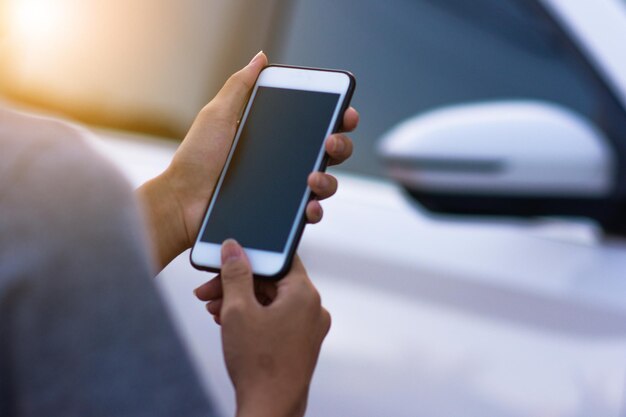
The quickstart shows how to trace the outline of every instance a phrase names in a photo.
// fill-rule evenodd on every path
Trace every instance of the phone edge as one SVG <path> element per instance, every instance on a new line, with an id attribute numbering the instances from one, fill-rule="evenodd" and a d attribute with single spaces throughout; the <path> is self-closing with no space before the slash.
<path id="1" fill-rule="evenodd" d="M 351 72 L 344 70 L 277 64 L 269 64 L 263 68 L 259 74 L 268 67 L 279 67 L 310 70 L 342 73 L 348 76 L 349 80 L 349 85 L 339 113 L 342 117 L 338 117 L 332 130 L 332 134 L 339 132 L 343 122 L 343 116 L 350 105 L 356 86 L 356 78 Z M 270 275 L 253 274 L 254 277 L 262 280 L 275 281 L 284 277 L 291 268 L 295 254 L 300 243 L 307 221 L 305 212 L 296 230 L 291 247 L 286 255 L 285 260 L 281 269 L 276 274 Z M 192 266 L 197 270 L 215 273 L 219 273 L 222 269 L 196 264 L 193 260 L 192 254 L 198 239 L 198 235 L 189 251 L 189 259 Z M 320 166 L 317 171 L 320 172 L 325 172 L 329 161 L 329 155 L 325 152 L 324 157 Z M 203 221 L 213 196 L 215 188 L 208 200 L 208 204 L 204 211 Z M 311 191 L 306 202 L 310 202 L 314 197 Z M 218 178 L 222 176 L 227 164 L 224 164 Z M 244 109 L 248 106 L 251 95 L 249 93 Z M 259 76 L 256 77 L 254 85 L 256 85 Z M 230 154 L 234 141 L 229 149 Z M 239 133 L 237 129 L 234 138 Z"/>
<path id="2" fill-rule="evenodd" d="M 342 117 L 338 117 L 332 130 L 332 134 L 339 132 L 343 122 L 343 116 L 350 105 L 356 86 L 356 78 L 351 72 L 344 70 L 285 65 L 277 64 L 271 64 L 270 66 L 323 71 L 343 73 L 349 77 L 349 85 L 339 113 Z M 290 249 L 286 256 L 283 266 L 277 273 L 271 276 L 255 275 L 256 278 L 267 280 L 278 280 L 285 276 L 291 268 L 293 260 L 298 248 L 307 222 L 306 214 L 304 212 L 297 229 Z M 325 172 L 328 165 L 329 156 L 326 152 L 321 164 L 317 171 L 320 172 Z M 315 197 L 310 191 L 307 201 L 309 202 Z"/>

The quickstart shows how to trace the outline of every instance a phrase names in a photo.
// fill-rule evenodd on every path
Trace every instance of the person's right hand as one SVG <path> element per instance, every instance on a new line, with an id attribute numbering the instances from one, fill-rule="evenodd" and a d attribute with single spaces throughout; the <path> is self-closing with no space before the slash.
<path id="1" fill-rule="evenodd" d="M 222 247 L 220 319 L 222 328 L 222 339 L 225 362 L 236 392 L 238 416 L 258 416 L 288 417 L 304 415 L 310 382 L 317 360 L 322 342 L 330 328 L 330 314 L 322 307 L 319 294 L 309 279 L 299 257 L 295 258 L 291 270 L 283 279 L 272 284 L 262 286 L 266 294 L 258 294 L 260 286 L 255 287 L 250 265 L 240 245 L 233 240 L 227 240 Z M 202 286 L 195 292 L 202 300 Z M 258 302 L 259 297 L 266 302 Z"/>

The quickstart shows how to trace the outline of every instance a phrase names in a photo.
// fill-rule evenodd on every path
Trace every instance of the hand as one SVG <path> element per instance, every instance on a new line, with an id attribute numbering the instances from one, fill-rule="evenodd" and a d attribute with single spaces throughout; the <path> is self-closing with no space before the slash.
<path id="1" fill-rule="evenodd" d="M 227 240 L 222 247 L 222 261 L 220 294 L 221 304 L 222 341 L 226 365 L 236 392 L 237 416 L 303 416 L 305 411 L 309 386 L 322 343 L 330 327 L 330 315 L 321 305 L 320 296 L 309 279 L 299 258 L 295 258 L 291 271 L 280 281 L 268 283 L 262 288 L 255 286 L 250 265 L 241 247 L 233 240 Z M 260 304 L 258 297 L 265 301 Z"/>
<path id="2" fill-rule="evenodd" d="M 160 267 L 164 267 L 175 257 L 194 243 L 210 198 L 228 154 L 236 132 L 238 119 L 259 73 L 267 64 L 267 57 L 262 53 L 258 53 L 249 64 L 230 78 L 214 99 L 202 109 L 165 172 L 143 185 L 138 192 L 147 216 L 150 236 Z M 332 196 L 337 191 L 337 180 L 329 174 L 316 172 L 309 175 L 308 184 L 316 197 L 306 208 L 307 220 L 313 224 L 322 219 L 322 209 L 318 201 Z M 351 156 L 353 143 L 343 132 L 331 136 L 326 140 L 325 148 L 330 157 L 329 164 L 339 164 Z M 359 117 L 357 111 L 350 107 L 343 116 L 343 131 L 350 131 L 357 127 Z"/>

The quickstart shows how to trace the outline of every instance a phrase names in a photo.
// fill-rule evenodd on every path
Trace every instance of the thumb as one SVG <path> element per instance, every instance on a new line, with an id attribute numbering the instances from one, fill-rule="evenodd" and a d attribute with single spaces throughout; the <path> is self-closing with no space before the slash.
<path id="1" fill-rule="evenodd" d="M 230 304 L 241 303 L 246 304 L 255 301 L 253 276 L 249 262 L 243 251 L 242 247 L 233 239 L 228 239 L 222 244 L 221 255 L 222 267 L 220 272 L 223 292 L 223 306 L 227 308 Z"/>
<path id="2" fill-rule="evenodd" d="M 252 59 L 248 65 L 231 76 L 216 96 L 213 101 L 217 108 L 224 112 L 221 116 L 223 116 L 233 122 L 236 122 L 245 103 L 253 87 L 260 72 L 268 63 L 266 55 L 261 51 Z"/>

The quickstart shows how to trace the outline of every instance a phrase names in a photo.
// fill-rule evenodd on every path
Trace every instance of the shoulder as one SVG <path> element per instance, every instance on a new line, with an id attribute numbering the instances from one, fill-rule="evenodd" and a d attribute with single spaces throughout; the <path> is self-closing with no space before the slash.
<path id="1" fill-rule="evenodd" d="M 131 186 L 121 173 L 90 144 L 89 133 L 64 122 L 14 113 L 10 114 L 0 110 L 0 197 L 0 262 L 10 260 L 21 265 L 19 269 L 28 270 L 27 260 L 39 259 L 39 264 L 47 264 L 48 260 L 65 259 L 70 254 L 101 246 L 112 248 L 122 239 L 132 240 L 138 247 L 143 245 L 143 231 L 137 203 Z"/>
<path id="2" fill-rule="evenodd" d="M 57 119 L 33 115 L 19 112 L 0 107 L 0 143 L 3 149 L 14 155 L 27 149 L 33 146 L 39 146 L 47 144 L 53 145 L 71 144 L 86 144 L 88 135 L 83 129 Z"/>
<path id="3" fill-rule="evenodd" d="M 19 113 L 0 108 L 0 185 L 0 194 L 20 193 L 20 187 L 41 188 L 66 195 L 74 188 L 88 186 L 107 187 L 114 189 L 126 190 L 130 187 L 115 167 L 97 152 L 92 144 L 94 139 L 87 130 L 59 120 Z"/>
<path id="4" fill-rule="evenodd" d="M 118 170 L 91 145 L 88 131 L 60 121 L 0 110 L 0 208 L 3 215 L 0 221 L 0 229 L 8 227 L 14 232 L 28 232 L 34 228 L 46 233 L 63 231 L 66 236 L 77 233 L 89 224 L 88 219 L 100 218 L 105 222 L 121 212 L 131 212 L 137 209 L 132 187 Z"/>

